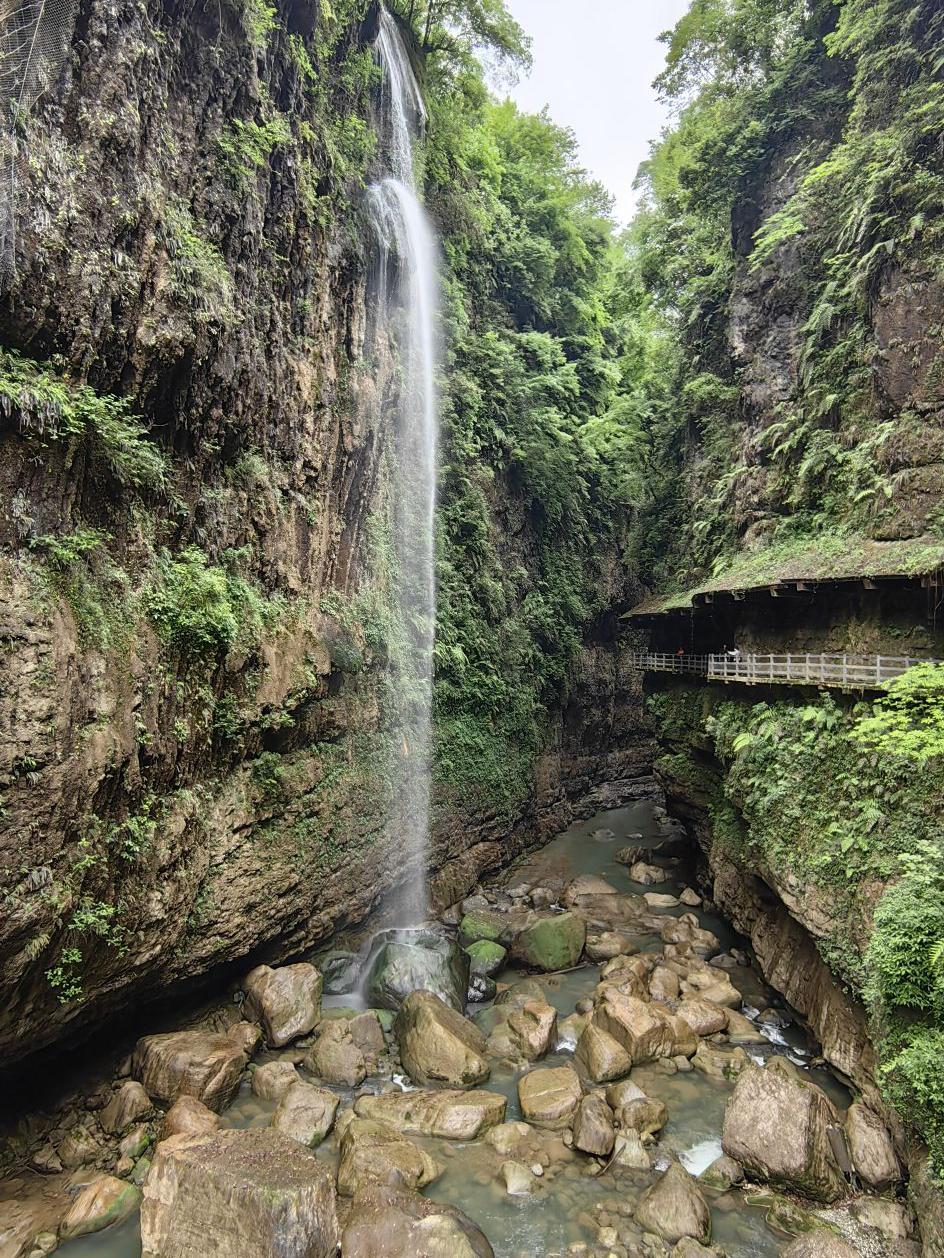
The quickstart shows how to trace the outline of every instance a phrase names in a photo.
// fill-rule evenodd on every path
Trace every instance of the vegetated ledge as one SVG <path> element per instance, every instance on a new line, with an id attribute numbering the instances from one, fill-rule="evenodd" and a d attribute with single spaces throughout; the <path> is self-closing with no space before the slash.
<path id="1" fill-rule="evenodd" d="M 784 584 L 870 580 L 911 579 L 926 577 L 944 567 L 944 539 L 931 535 L 902 540 L 878 541 L 859 535 L 838 531 L 834 533 L 801 537 L 756 551 L 740 553 L 706 581 L 682 591 L 648 597 L 624 614 L 624 619 L 661 615 L 688 609 L 718 593 L 735 594 Z"/>

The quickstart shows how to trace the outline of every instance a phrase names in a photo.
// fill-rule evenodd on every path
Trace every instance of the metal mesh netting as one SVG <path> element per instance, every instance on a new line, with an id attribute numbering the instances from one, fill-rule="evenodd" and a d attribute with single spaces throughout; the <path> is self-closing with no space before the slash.
<path id="1" fill-rule="evenodd" d="M 0 0 L 0 161 L 0 291 L 6 291 L 12 282 L 15 271 L 17 215 L 17 174 L 22 120 L 42 93 L 56 82 L 69 49 L 76 0 Z"/>

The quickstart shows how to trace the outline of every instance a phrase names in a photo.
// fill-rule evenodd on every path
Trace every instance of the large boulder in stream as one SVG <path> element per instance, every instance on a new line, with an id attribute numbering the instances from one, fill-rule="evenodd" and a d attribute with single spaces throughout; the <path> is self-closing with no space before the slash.
<path id="1" fill-rule="evenodd" d="M 473 1087 L 487 1079 L 490 1073 L 485 1036 L 475 1025 L 429 991 L 414 991 L 404 1001 L 393 1025 L 404 1069 L 414 1082 L 426 1086 Z"/>
<path id="2" fill-rule="evenodd" d="M 596 1001 L 593 1016 L 593 1024 L 612 1037 L 625 1051 L 633 1064 L 639 1064 L 665 1057 L 692 1056 L 698 1048 L 698 1038 L 687 1022 L 665 1008 L 622 993 L 614 987 L 604 987 Z"/>
<path id="3" fill-rule="evenodd" d="M 536 980 L 524 980 L 503 991 L 491 1008 L 481 1011 L 476 1017 L 476 1025 L 488 1036 L 487 1047 L 490 1056 L 515 1062 L 528 1062 L 537 1060 L 557 1044 L 557 1011 L 546 999 L 544 990 Z"/>
<path id="4" fill-rule="evenodd" d="M 654 1233 L 670 1244 L 688 1237 L 706 1245 L 711 1238 L 711 1215 L 706 1201 L 694 1180 L 680 1164 L 673 1163 L 661 1178 L 647 1190 L 640 1199 L 635 1212 L 636 1222 L 644 1231 Z"/>
<path id="5" fill-rule="evenodd" d="M 557 1131 L 572 1126 L 578 1106 L 584 1094 L 579 1077 L 570 1066 L 553 1068 L 540 1068 L 527 1073 L 518 1080 L 518 1094 L 522 1113 L 525 1119 L 537 1126 L 548 1130 Z"/>
<path id="6" fill-rule="evenodd" d="M 207 1254 L 207 1239 L 212 1237 L 214 1258 L 335 1258 L 340 1238 L 333 1173 L 329 1164 L 299 1142 L 272 1130 L 225 1130 L 199 1137 L 179 1136 L 159 1144 L 144 1188 L 141 1212 L 142 1258 L 189 1258 Z"/>
<path id="7" fill-rule="evenodd" d="M 342 1252 L 345 1258 L 443 1258 L 494 1258 L 494 1251 L 482 1231 L 457 1208 L 429 1200 L 415 1193 L 373 1185 L 361 1189 L 355 1195 L 342 1238 Z"/>
<path id="8" fill-rule="evenodd" d="M 586 924 L 581 918 L 572 913 L 548 914 L 536 915 L 517 937 L 511 947 L 512 959 L 532 969 L 547 972 L 563 970 L 576 966 L 582 954 L 586 937 Z"/>
<path id="9" fill-rule="evenodd" d="M 338 1191 L 345 1196 L 352 1196 L 364 1187 L 374 1184 L 396 1188 L 421 1189 L 442 1174 L 442 1167 L 427 1153 L 395 1129 L 382 1122 L 345 1115 L 348 1119 L 340 1137 L 340 1156 L 337 1178 Z"/>
<path id="10" fill-rule="evenodd" d="M 764 1070 L 753 1065 L 743 1071 L 726 1106 L 722 1137 L 723 1151 L 741 1165 L 748 1176 L 825 1202 L 837 1200 L 845 1192 L 845 1180 L 832 1154 L 827 1131 L 839 1121 L 837 1111 L 825 1093 L 775 1057 Z"/>
<path id="11" fill-rule="evenodd" d="M 354 1109 L 357 1115 L 383 1122 L 401 1132 L 447 1139 L 464 1140 L 476 1139 L 489 1129 L 504 1122 L 507 1102 L 503 1095 L 480 1089 L 469 1091 L 447 1090 L 419 1090 L 401 1093 L 393 1092 L 375 1096 L 363 1096 L 356 1101 Z"/>
<path id="12" fill-rule="evenodd" d="M 430 992 L 459 1013 L 464 1009 L 469 980 L 470 958 L 445 936 L 430 933 L 416 933 L 411 937 L 393 940 L 385 945 L 377 956 L 368 983 L 369 1002 L 375 1008 L 397 1010 L 410 993 L 420 990 Z"/>
<path id="13" fill-rule="evenodd" d="M 308 963 L 300 963 L 277 968 L 261 965 L 252 970 L 242 982 L 246 992 L 245 1010 L 248 1016 L 261 1023 L 268 1044 L 272 1047 L 281 1047 L 313 1030 L 321 1018 L 322 975 L 314 966 Z"/>
<path id="14" fill-rule="evenodd" d="M 316 1147 L 325 1139 L 334 1122 L 340 1099 L 336 1094 L 299 1080 L 289 1088 L 279 1102 L 272 1119 L 272 1128 L 309 1147 Z"/>
<path id="15" fill-rule="evenodd" d="M 901 1177 L 901 1167 L 888 1129 L 880 1117 L 861 1101 L 856 1101 L 847 1110 L 845 1125 L 847 1142 L 853 1166 L 861 1181 L 870 1189 L 881 1192 L 897 1183 Z"/>
<path id="16" fill-rule="evenodd" d="M 238 1024 L 228 1034 L 199 1030 L 183 1031 L 147 1036 L 138 1041 L 133 1054 L 132 1069 L 149 1096 L 170 1104 L 182 1096 L 192 1096 L 218 1113 L 229 1104 L 238 1089 L 240 1078 L 248 1062 L 239 1028 L 246 1024 Z"/>
<path id="17" fill-rule="evenodd" d="M 103 1175 L 90 1182 L 79 1192 L 59 1228 L 59 1239 L 66 1240 L 91 1234 L 122 1222 L 132 1214 L 138 1205 L 141 1195 L 137 1187 L 111 1175 Z"/>

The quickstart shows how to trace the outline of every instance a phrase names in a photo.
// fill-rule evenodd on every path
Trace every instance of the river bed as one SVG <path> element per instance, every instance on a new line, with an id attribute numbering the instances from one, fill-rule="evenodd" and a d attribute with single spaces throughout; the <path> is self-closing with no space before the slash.
<path id="1" fill-rule="evenodd" d="M 601 1163 L 561 1146 L 560 1156 L 530 1197 L 510 1197 L 494 1171 L 495 1153 L 481 1141 L 467 1144 L 415 1137 L 446 1169 L 426 1191 L 428 1197 L 460 1207 L 487 1235 L 498 1258 L 526 1258 L 567 1254 L 571 1246 L 594 1246 L 600 1221 L 620 1216 L 674 1156 L 695 1176 L 718 1157 L 725 1102 L 734 1084 L 693 1071 L 668 1075 L 654 1065 L 634 1067 L 631 1078 L 649 1095 L 666 1103 L 670 1117 L 655 1146 L 654 1168 L 646 1173 L 616 1166 L 598 1175 Z M 621 890 L 641 894 L 650 889 L 630 881 L 628 870 L 613 858 L 628 843 L 651 850 L 676 832 L 651 803 L 640 803 L 578 823 L 509 870 L 500 879 L 502 886 L 566 882 L 583 873 L 603 876 Z M 747 1206 L 741 1193 L 710 1194 L 714 1241 L 732 1258 L 773 1258 L 788 1240 L 768 1227 L 763 1210 Z M 749 1015 L 774 1006 L 789 1024 L 762 1028 L 769 1039 L 747 1050 L 757 1062 L 773 1054 L 784 1054 L 805 1070 L 815 1051 L 801 1029 L 750 963 L 728 970 Z M 136 1218 L 117 1228 L 63 1244 L 63 1258 L 139 1258 L 141 1248 Z M 536 976 L 561 1019 L 574 1012 L 576 1002 L 593 994 L 600 967 L 589 963 L 566 973 Z M 223 1126 L 244 1127 L 268 1126 L 275 1105 L 255 1097 L 245 1081 L 237 1098 L 223 1115 Z M 520 1118 L 516 1083 L 522 1071 L 496 1065 L 485 1087 L 508 1096 L 508 1120 Z M 654 890 L 675 895 L 692 884 L 693 870 L 685 860 L 675 863 L 658 854 L 652 859 L 671 868 L 671 878 Z M 849 1103 L 848 1092 L 827 1068 L 820 1067 L 809 1073 L 841 1109 Z M 699 923 L 715 933 L 725 949 L 744 945 L 721 918 L 699 909 Z M 556 1065 L 572 1061 L 572 1047 L 561 1043 L 536 1065 Z M 655 931 L 639 937 L 640 950 L 658 950 L 663 944 Z M 337 1144 L 331 1135 L 319 1149 L 319 1156 L 337 1162 Z M 511 984 L 527 976 L 511 967 L 499 973 L 499 983 Z M 261 1054 L 258 1062 L 293 1056 L 290 1052 Z M 338 1087 L 343 1104 L 352 1104 L 353 1091 Z M 367 1080 L 378 1089 L 386 1080 Z M 677 915 L 685 906 L 663 910 Z"/>

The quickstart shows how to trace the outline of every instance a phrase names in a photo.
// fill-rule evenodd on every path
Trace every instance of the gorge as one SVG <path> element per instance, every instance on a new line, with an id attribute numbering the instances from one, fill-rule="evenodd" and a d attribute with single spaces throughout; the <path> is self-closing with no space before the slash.
<path id="1" fill-rule="evenodd" d="M 152 1255 L 386 1254 L 847 1257 L 944 1253 L 942 718 L 942 212 L 944 208 L 944 18 L 933 0 L 697 0 L 669 35 L 658 90 L 675 112 L 641 173 L 640 211 L 619 231 L 606 192 L 580 169 L 572 135 L 494 95 L 482 64 L 525 65 L 529 41 L 500 0 L 220 0 L 81 0 L 61 7 L 15 3 L 1 14 L 6 167 L 0 309 L 0 1064 L 7 1100 L 0 1129 L 0 1258 Z M 649 666 L 660 660 L 836 658 L 848 665 L 827 679 Z M 906 661 L 872 686 L 847 671 L 850 658 Z"/>

